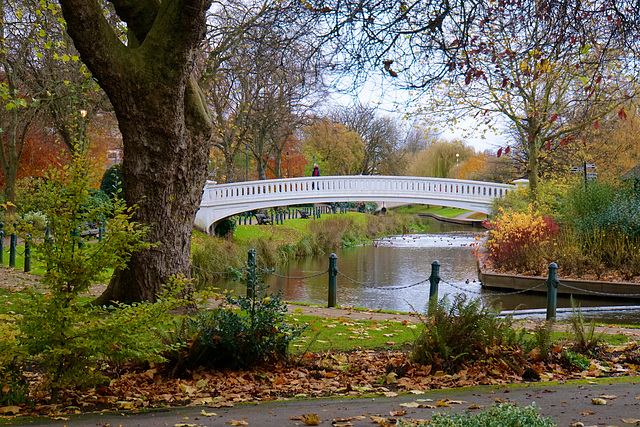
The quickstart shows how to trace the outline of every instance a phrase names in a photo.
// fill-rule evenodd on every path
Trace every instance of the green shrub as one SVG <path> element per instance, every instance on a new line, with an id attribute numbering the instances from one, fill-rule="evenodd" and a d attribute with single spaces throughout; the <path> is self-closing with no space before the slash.
<path id="1" fill-rule="evenodd" d="M 23 214 L 29 212 L 44 212 L 48 207 L 46 204 L 46 200 L 39 197 L 39 188 L 45 183 L 45 179 L 39 178 L 28 177 L 18 180 L 16 183 L 16 198 L 15 196 L 16 212 L 19 214 Z"/>
<path id="2" fill-rule="evenodd" d="M 527 346 L 529 351 L 535 348 L 539 351 L 540 358 L 543 360 L 549 360 L 553 343 L 553 322 L 551 321 L 540 322 L 533 330 L 534 338 L 531 344 Z"/>
<path id="3" fill-rule="evenodd" d="M 21 334 L 17 323 L 18 317 L 14 315 L 0 314 L 0 407 L 5 406 L 26 403 L 28 399 L 29 391 L 28 384 L 21 371 L 20 364 L 24 359 L 25 355 L 24 351 L 19 347 L 19 339 Z"/>
<path id="4" fill-rule="evenodd" d="M 311 256 L 315 254 L 320 252 L 318 248 L 314 243 L 310 236 L 304 236 L 295 246 L 295 252 L 296 256 L 301 257 Z"/>
<path id="5" fill-rule="evenodd" d="M 517 365 L 524 362 L 523 352 L 519 350 L 514 352 L 513 349 L 506 350 L 507 345 L 520 347 L 523 337 L 524 331 L 518 332 L 511 327 L 512 321 L 511 317 L 498 318 L 499 310 L 490 308 L 479 299 L 468 300 L 464 294 L 457 294 L 451 304 L 446 297 L 431 306 L 430 318 L 426 319 L 425 328 L 415 342 L 411 355 L 413 361 L 421 364 L 430 365 L 449 372 L 453 372 L 460 366 L 469 361 L 477 361 L 492 358 L 502 359 L 510 366 L 518 370 Z"/>
<path id="6" fill-rule="evenodd" d="M 253 298 L 242 296 L 235 297 L 227 296 L 227 302 L 232 307 L 218 309 L 203 315 L 195 321 L 199 334 L 190 351 L 187 362 L 189 366 L 205 366 L 219 368 L 226 367 L 235 368 L 247 368 L 268 360 L 285 358 L 289 343 L 301 335 L 303 329 L 286 323 L 286 306 L 282 301 L 280 292 L 265 296 L 257 289 Z"/>
<path id="7" fill-rule="evenodd" d="M 35 212 L 31 211 L 22 215 L 21 222 L 28 223 L 32 223 L 35 230 L 44 231 L 47 225 L 47 220 L 46 215 L 40 212 Z"/>
<path id="8" fill-rule="evenodd" d="M 123 183 L 122 164 L 120 163 L 111 167 L 104 172 L 101 182 L 100 186 L 100 190 L 111 198 L 115 197 L 118 193 L 122 191 L 123 187 Z"/>
<path id="9" fill-rule="evenodd" d="M 580 221 L 583 219 L 589 218 L 602 211 L 612 203 L 615 197 L 616 191 L 615 187 L 610 183 L 598 181 L 592 181 L 585 188 L 584 184 L 577 184 L 569 190 L 563 200 L 561 211 L 562 215 L 567 222 Z"/>
<path id="10" fill-rule="evenodd" d="M 156 305 L 143 304 L 105 308 L 79 303 L 79 295 L 88 291 L 90 286 L 106 274 L 108 268 L 124 268 L 131 252 L 137 249 L 151 247 L 144 239 L 147 229 L 131 221 L 134 209 L 125 207 L 123 200 L 113 199 L 104 204 L 91 202 L 89 184 L 93 174 L 85 165 L 85 159 L 77 157 L 72 164 L 49 174 L 48 179 L 39 185 L 37 197 L 44 202 L 44 211 L 50 223 L 50 235 L 26 227 L 23 233 L 34 234 L 32 245 L 34 252 L 48 267 L 43 282 L 45 290 L 32 289 L 26 302 L 21 308 L 19 345 L 30 355 L 39 359 L 45 369 L 45 384 L 50 388 L 52 403 L 56 402 L 59 390 L 68 388 L 93 386 L 105 380 L 98 369 L 102 361 L 115 362 L 136 358 L 147 360 L 158 360 L 163 344 L 153 340 L 148 328 L 161 313 L 166 313 L 170 299 Z M 87 242 L 77 233 L 78 229 L 108 216 L 105 237 L 99 242 Z"/>
<path id="11" fill-rule="evenodd" d="M 535 202 L 531 199 L 531 195 L 528 186 L 520 186 L 514 191 L 509 191 L 502 197 L 494 200 L 490 217 L 495 217 L 499 216 L 501 210 L 519 212 L 526 212 L 533 205 L 538 212 L 544 215 L 555 216 L 562 210 L 563 204 L 566 194 L 572 186 L 572 181 L 550 179 L 546 179 L 539 182 L 537 199 Z"/>
<path id="12" fill-rule="evenodd" d="M 631 186 L 624 184 L 615 185 L 608 183 L 593 182 L 586 186 L 577 186 L 568 193 L 564 202 L 563 221 L 572 227 L 571 237 L 579 251 L 579 259 L 600 277 L 605 269 L 618 270 L 627 279 L 640 274 L 640 253 L 637 249 L 640 244 L 640 200 Z M 563 256 L 563 251 L 558 247 L 559 256 Z M 570 267 L 574 264 L 568 259 Z"/>
<path id="13" fill-rule="evenodd" d="M 538 408 L 535 403 L 529 406 L 521 407 L 514 404 L 498 404 L 486 411 L 478 414 L 467 414 L 463 415 L 455 414 L 435 414 L 430 421 L 424 424 L 420 424 L 417 426 L 444 427 L 549 427 L 557 425 L 549 418 L 542 418 L 538 412 Z M 397 425 L 407 427 L 414 424 L 401 422 Z"/>
<path id="14" fill-rule="evenodd" d="M 571 329 L 573 341 L 573 345 L 572 348 L 577 352 L 583 354 L 595 355 L 603 341 L 604 332 L 596 333 L 596 328 L 595 319 L 592 319 L 587 328 L 581 308 L 577 305 L 572 296 L 571 300 L 572 312 L 568 319 Z"/>
<path id="15" fill-rule="evenodd" d="M 585 371 L 589 369 L 591 364 L 590 359 L 586 356 L 582 354 L 576 353 L 569 350 L 565 350 L 560 357 L 560 363 L 568 369 L 577 369 L 580 371 Z"/>
<path id="16" fill-rule="evenodd" d="M 23 336 L 19 341 L 29 354 L 37 358 L 45 370 L 45 384 L 51 391 L 51 402 L 56 403 L 59 391 L 67 389 L 81 389 L 109 383 L 110 379 L 101 372 L 101 367 L 116 364 L 123 364 L 128 361 L 151 361 L 160 362 L 164 360 L 163 353 L 171 349 L 152 330 L 168 315 L 168 311 L 181 303 L 174 297 L 179 289 L 175 288 L 172 293 L 166 293 L 157 304 L 139 303 L 128 306 L 120 304 L 108 307 L 99 307 L 78 303 L 76 296 L 62 292 L 46 293 L 35 290 L 31 291 L 25 304 L 21 309 L 23 315 L 20 327 Z"/>
<path id="17" fill-rule="evenodd" d="M 227 217 L 219 221 L 215 229 L 216 235 L 220 237 L 226 237 L 233 236 L 233 233 L 236 227 L 236 222 L 235 218 L 231 217 Z"/>

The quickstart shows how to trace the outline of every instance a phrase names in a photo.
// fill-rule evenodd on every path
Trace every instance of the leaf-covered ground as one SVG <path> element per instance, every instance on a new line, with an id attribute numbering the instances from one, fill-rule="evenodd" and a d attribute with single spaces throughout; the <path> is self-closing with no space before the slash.
<path id="1" fill-rule="evenodd" d="M 126 366 L 109 370 L 113 379 L 110 385 L 82 391 L 68 390 L 64 392 L 60 404 L 54 407 L 49 405 L 47 393 L 39 388 L 40 375 L 37 371 L 27 372 L 31 382 L 33 406 L 5 407 L 0 410 L 5 415 L 59 415 L 107 409 L 136 410 L 147 407 L 204 405 L 213 407 L 232 406 L 236 403 L 284 399 L 375 394 L 393 396 L 399 393 L 417 393 L 426 390 L 489 384 L 504 384 L 529 381 L 544 381 L 602 377 L 607 376 L 635 376 L 640 368 L 640 347 L 636 342 L 608 348 L 596 359 L 592 359 L 588 369 L 580 371 L 559 362 L 560 346 L 555 347 L 550 364 L 536 359 L 536 354 L 526 355 L 520 350 L 502 349 L 509 357 L 505 360 L 522 360 L 520 364 L 505 363 L 503 358 L 467 365 L 451 375 L 430 366 L 421 366 L 410 362 L 408 353 L 365 350 L 345 352 L 306 353 L 289 361 L 265 365 L 249 370 L 201 370 L 188 371 L 178 378 L 169 378 L 169 371 L 162 366 Z"/>

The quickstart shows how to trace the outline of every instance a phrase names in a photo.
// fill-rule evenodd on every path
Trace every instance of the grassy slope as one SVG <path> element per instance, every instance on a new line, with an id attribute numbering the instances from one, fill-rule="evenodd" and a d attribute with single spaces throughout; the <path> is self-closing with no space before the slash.
<path id="1" fill-rule="evenodd" d="M 450 218 L 455 217 L 461 214 L 465 213 L 470 211 L 465 209 L 427 205 L 413 204 L 411 205 L 406 205 L 397 207 L 392 209 L 395 212 L 406 214 L 427 213 L 431 213 Z"/>
<path id="2" fill-rule="evenodd" d="M 234 235 L 234 240 L 240 244 L 243 244 L 252 239 L 261 238 L 270 238 L 271 235 L 277 244 L 294 244 L 300 241 L 303 236 L 307 233 L 309 225 L 312 221 L 321 221 L 330 215 L 324 215 L 319 219 L 285 219 L 283 225 L 238 225 L 235 230 Z M 366 221 L 366 214 L 351 212 L 338 215 L 345 216 L 349 216 L 355 219 L 355 221 L 362 223 Z"/>
<path id="3" fill-rule="evenodd" d="M 420 213 L 432 213 L 443 217 L 452 218 L 471 211 L 459 208 L 445 207 L 430 205 L 413 204 L 411 205 L 406 205 L 393 208 L 392 210 L 399 213 L 413 214 Z M 474 219 L 482 219 L 487 218 L 487 214 L 476 212 L 471 215 L 467 218 Z"/>

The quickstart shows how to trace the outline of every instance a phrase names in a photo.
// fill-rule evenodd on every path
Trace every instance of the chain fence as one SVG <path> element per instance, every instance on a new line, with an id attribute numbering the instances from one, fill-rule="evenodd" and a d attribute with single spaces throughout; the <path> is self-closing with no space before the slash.
<path id="1" fill-rule="evenodd" d="M 640 297 L 640 293 L 610 293 L 590 290 L 588 289 L 584 289 L 576 287 L 560 282 L 558 282 L 558 285 L 574 290 L 583 292 L 594 295 L 607 296 L 623 298 L 624 297 Z"/>
<path id="2" fill-rule="evenodd" d="M 438 286 L 441 283 L 450 287 L 464 294 L 474 294 L 483 298 L 487 298 L 517 295 L 535 291 L 546 292 L 542 288 L 546 288 L 547 298 L 547 320 L 555 318 L 557 303 L 557 288 L 561 286 L 571 290 L 597 296 L 620 297 L 640 297 L 640 293 L 617 293 L 594 291 L 573 286 L 557 281 L 557 266 L 554 262 L 550 265 L 548 278 L 537 282 L 533 285 L 526 288 L 508 292 L 488 291 L 472 289 L 460 284 L 450 282 L 439 277 L 439 271 L 440 265 L 435 260 L 432 266 L 431 276 L 407 285 L 396 286 L 357 280 L 339 270 L 336 263 L 337 257 L 331 254 L 328 270 L 312 272 L 310 274 L 293 276 L 275 272 L 274 269 L 259 267 L 255 264 L 255 258 L 249 261 L 244 269 L 236 271 L 235 274 L 241 273 L 254 274 L 258 272 L 284 279 L 305 280 L 325 275 L 329 275 L 329 307 L 335 306 L 337 275 L 345 280 L 368 289 L 374 289 L 378 291 L 391 291 L 407 289 L 427 284 L 431 286 L 429 290 L 430 298 L 437 298 Z M 234 272 L 212 272 L 193 266 L 195 268 L 213 274 L 234 274 Z M 556 286 L 548 286 L 549 282 Z M 263 265 L 265 260 L 260 260 Z"/>
<path id="3" fill-rule="evenodd" d="M 303 279 L 307 279 L 321 276 L 329 273 L 326 271 L 316 272 L 309 275 L 303 276 L 290 276 L 279 274 L 274 271 L 269 271 L 265 273 L 268 274 L 272 275 L 276 277 L 288 279 L 294 279 L 298 280 Z"/>
<path id="4" fill-rule="evenodd" d="M 470 290 L 446 281 L 441 279 L 441 282 L 446 284 L 465 293 L 475 294 L 485 296 L 504 296 L 515 295 L 524 293 L 532 291 L 546 285 L 546 281 L 528 288 L 516 291 L 510 292 L 492 292 L 489 294 L 478 291 Z"/>
<path id="5" fill-rule="evenodd" d="M 425 283 L 429 282 L 429 278 L 409 285 L 397 286 L 380 285 L 374 284 L 373 285 L 358 281 L 346 275 L 338 270 L 337 274 L 354 283 L 362 286 L 368 288 L 379 290 L 397 290 L 410 288 L 421 285 Z"/>

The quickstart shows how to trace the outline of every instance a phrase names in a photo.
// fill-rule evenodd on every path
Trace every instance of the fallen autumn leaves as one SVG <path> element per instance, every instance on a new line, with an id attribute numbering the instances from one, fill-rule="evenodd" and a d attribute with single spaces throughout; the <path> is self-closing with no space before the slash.
<path id="1" fill-rule="evenodd" d="M 232 406 L 241 402 L 329 396 L 353 396 L 367 394 L 378 394 L 393 396 L 403 392 L 419 394 L 424 390 L 491 384 L 503 384 L 526 381 L 522 376 L 504 363 L 478 363 L 467 366 L 453 374 L 433 370 L 431 366 L 411 364 L 406 353 L 365 350 L 346 353 L 328 352 L 320 354 L 305 354 L 287 364 L 282 362 L 258 367 L 250 370 L 222 371 L 198 369 L 179 379 L 168 377 L 162 366 L 129 367 L 116 374 L 110 385 L 82 392 L 70 390 L 65 393 L 58 407 L 49 406 L 45 394 L 37 391 L 38 374 L 32 374 L 35 407 L 13 407 L 12 412 L 54 415 L 106 409 L 134 409 L 153 406 L 202 405 L 212 407 Z M 610 347 L 600 360 L 592 360 L 589 370 L 578 372 L 569 370 L 559 364 L 528 361 L 530 365 L 527 375 L 542 381 L 611 376 L 636 376 L 638 344 L 631 343 L 624 346 Z M 435 406 L 448 404 L 446 402 L 435 402 Z"/>

